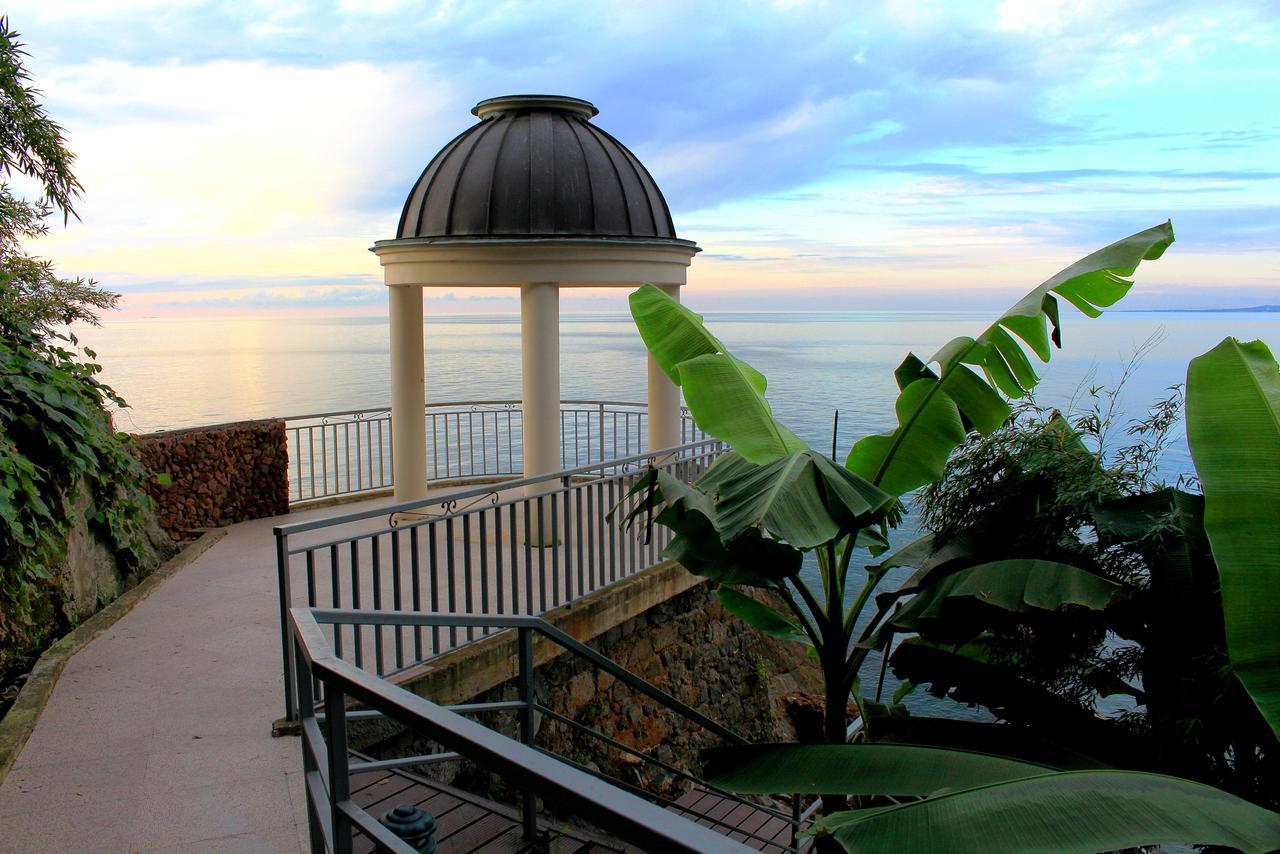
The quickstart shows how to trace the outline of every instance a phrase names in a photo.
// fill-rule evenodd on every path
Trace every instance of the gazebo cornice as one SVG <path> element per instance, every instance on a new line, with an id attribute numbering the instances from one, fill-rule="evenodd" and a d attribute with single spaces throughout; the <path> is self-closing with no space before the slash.
<path id="1" fill-rule="evenodd" d="M 701 251 L 694 241 L 678 238 L 611 236 L 561 236 L 550 235 L 534 237 L 458 236 L 438 237 L 413 237 L 378 240 L 369 250 L 375 254 L 381 254 L 385 250 L 397 247 L 431 246 L 525 247 L 554 247 L 558 248 L 578 246 L 680 247 L 690 249 L 694 253 Z"/>
<path id="2" fill-rule="evenodd" d="M 546 237 L 542 238 L 441 238 L 405 238 L 377 241 L 371 249 L 384 268 L 384 282 L 389 286 L 419 285 L 431 287 L 512 287 L 534 282 L 553 282 L 570 287 L 633 287 L 642 282 L 683 286 L 692 257 L 701 249 L 691 240 L 663 238 Z"/>

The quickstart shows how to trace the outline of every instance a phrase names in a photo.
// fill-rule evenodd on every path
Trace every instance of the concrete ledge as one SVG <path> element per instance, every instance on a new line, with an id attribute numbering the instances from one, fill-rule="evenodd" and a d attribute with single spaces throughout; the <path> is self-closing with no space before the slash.
<path id="1" fill-rule="evenodd" d="M 581 642 L 587 643 L 615 627 L 707 581 L 690 573 L 674 560 L 666 562 L 600 589 L 580 599 L 543 614 L 542 618 Z M 435 703 L 445 705 L 464 702 L 515 677 L 517 668 L 517 634 L 507 630 L 456 648 L 395 676 L 393 683 Z M 352 727 L 351 737 L 353 749 L 382 739 L 400 725 L 385 721 L 369 721 Z M 565 649 L 545 638 L 535 635 L 533 653 L 535 667 L 539 667 L 565 653 Z M 298 723 L 282 719 L 273 723 L 273 735 L 298 734 Z"/>
<path id="2" fill-rule="evenodd" d="M 97 636 L 110 627 L 155 590 L 159 584 L 188 565 L 228 533 L 225 529 L 206 530 L 196 541 L 50 646 L 38 659 L 27 681 L 0 724 L 0 783 L 5 779 L 37 723 L 68 660 Z"/>

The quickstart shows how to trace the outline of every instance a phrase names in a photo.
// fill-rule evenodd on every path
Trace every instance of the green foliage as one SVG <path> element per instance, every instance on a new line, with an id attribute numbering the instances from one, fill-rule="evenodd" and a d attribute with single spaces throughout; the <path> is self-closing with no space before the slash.
<path id="1" fill-rule="evenodd" d="M 641 519 L 667 527 L 677 534 L 665 551 L 666 556 L 678 562 L 691 572 L 719 582 L 768 587 L 799 572 L 803 553 L 789 545 L 766 536 L 759 530 L 748 531 L 725 545 L 716 527 L 716 510 L 709 496 L 662 470 L 652 469 L 629 492 L 628 497 L 643 493 L 647 500 L 635 504 L 623 522 L 629 524 Z M 653 500 L 656 495 L 664 496 L 663 504 L 655 514 Z"/>
<path id="2" fill-rule="evenodd" d="M 710 784 L 735 792 L 764 794 L 782 792 L 817 794 L 834 790 L 876 805 L 827 815 L 814 828 L 819 835 L 833 835 L 848 851 L 1099 851 L 1170 842 L 1228 845 L 1247 851 L 1270 851 L 1280 840 L 1280 815 L 1203 784 L 1152 773 L 1079 766 L 1078 758 L 1065 753 L 1066 765 L 967 750 L 922 745 L 866 742 L 843 745 L 765 744 L 704 750 L 704 776 Z M 967 728 L 984 726 L 941 721 Z"/>
<path id="3" fill-rule="evenodd" d="M 965 851 L 1002 852 L 1050 851 L 1091 853 L 1167 843 L 1189 843 L 1226 846 L 1260 854 L 1280 847 L 1280 815 L 1203 784 L 1150 773 L 1097 770 L 1055 772 L 955 790 L 918 800 L 840 813 L 822 818 L 817 830 L 831 834 L 849 851 Z M 928 767 L 918 767 L 921 779 L 927 779 Z"/>
<path id="4" fill-rule="evenodd" d="M 125 405 L 110 389 L 98 381 L 94 354 L 63 328 L 74 321 L 96 322 L 96 311 L 114 306 L 117 296 L 99 290 L 91 281 L 58 279 L 50 263 L 22 252 L 21 241 L 47 233 L 46 219 L 55 209 L 69 216 L 80 187 L 72 172 L 74 160 L 57 125 L 46 115 L 22 65 L 24 50 L 5 18 L 0 18 L 0 165 L 7 176 L 15 170 L 39 181 L 45 196 L 35 203 L 16 196 L 7 182 L 0 184 L 0 674 L 21 667 L 59 627 L 52 569 L 63 557 L 77 487 L 83 483 L 90 493 L 89 530 L 116 552 L 126 571 L 137 569 L 150 556 L 142 527 L 149 500 L 142 489 L 146 474 L 131 451 L 128 437 L 115 431 L 106 404 Z"/>
<path id="5" fill-rule="evenodd" d="M 7 175 L 15 169 L 38 180 L 44 188 L 46 202 L 67 213 L 72 213 L 72 203 L 81 188 L 72 171 L 74 156 L 66 146 L 61 127 L 49 118 L 36 96 L 40 93 L 30 85 L 29 76 L 23 65 L 24 45 L 18 41 L 20 34 L 11 30 L 7 17 L 0 17 L 0 166 Z"/>
<path id="6" fill-rule="evenodd" d="M 762 465 L 755 465 L 742 456 L 731 453 L 720 458 L 696 484 L 700 492 L 715 496 L 715 527 L 723 541 L 730 542 L 748 530 L 760 530 L 799 549 L 810 549 L 835 538 L 843 531 L 857 529 L 868 514 L 886 509 L 893 498 L 815 451 L 796 451 Z"/>
<path id="7" fill-rule="evenodd" d="M 1243 343 L 1229 337 L 1209 352 L 1192 360 L 1187 373 L 1187 413 L 1188 441 L 1205 496 L 1204 523 L 1220 580 L 1226 640 L 1232 668 L 1275 733 L 1280 736 L 1280 537 L 1280 391 L 1280 366 L 1263 341 Z"/>
<path id="8" fill-rule="evenodd" d="M 65 218 L 74 214 L 73 203 L 82 188 L 73 173 L 74 156 L 67 146 L 60 127 L 45 113 L 22 62 L 26 55 L 19 34 L 10 29 L 7 17 L 0 17 L 0 166 L 7 177 L 15 170 L 36 180 L 43 187 L 44 197 L 34 202 L 17 196 L 7 181 L 0 182 L 0 324 L 7 328 L 31 330 L 44 337 L 75 321 L 96 323 L 97 312 L 115 307 L 118 296 L 101 290 L 91 280 L 58 278 L 49 260 L 29 256 L 21 248 L 22 241 L 48 234 L 47 218 L 56 210 Z"/>
<path id="9" fill-rule="evenodd" d="M 1204 498 L 1155 482 L 1155 464 L 1180 411 L 1180 388 L 1124 430 L 1132 445 L 1110 448 L 1119 390 L 1094 387 L 1082 407 L 1068 414 L 1079 433 L 1059 414 L 1026 404 L 1015 420 L 989 437 L 972 437 L 951 460 L 944 479 L 921 494 L 922 518 L 934 533 L 889 560 L 896 565 L 919 566 L 921 573 L 959 574 L 975 564 L 1016 555 L 1069 562 L 1080 572 L 1121 585 L 1128 594 L 1101 613 L 1080 610 L 1012 615 L 974 609 L 915 626 L 923 636 L 900 644 L 891 658 L 896 676 L 929 686 L 930 693 L 984 706 L 1006 722 L 1057 733 L 1075 749 L 1121 764 L 1158 769 L 1210 783 L 1266 805 L 1274 805 L 1280 774 L 1280 744 L 1233 675 L 1228 657 L 1218 573 L 1205 531 Z M 1258 619 L 1254 634 L 1264 648 L 1274 635 L 1275 605 L 1267 602 L 1280 576 L 1261 569 L 1270 552 L 1255 555 L 1245 597 Z M 1190 432 L 1203 449 L 1251 447 L 1241 436 L 1240 401 L 1226 407 L 1220 402 L 1206 411 L 1221 418 L 1215 428 Z M 1264 529 L 1276 515 L 1260 494 L 1236 505 L 1236 517 Z M 1237 454 L 1228 468 L 1264 488 L 1276 469 Z M 1233 386 L 1225 377 L 1208 384 L 1215 391 Z M 1117 694 L 1130 694 L 1132 703 L 1106 702 Z"/>
<path id="10" fill-rule="evenodd" d="M 916 633 L 955 643 L 964 643 L 976 636 L 992 619 L 1018 619 L 1031 612 L 1054 612 L 1071 606 L 1097 611 L 1104 610 L 1125 596 L 1124 589 L 1113 582 L 1077 567 L 1053 561 L 1029 559 L 1010 559 L 977 564 L 954 572 L 920 589 L 883 625 L 897 632 Z"/>
<path id="11" fill-rule="evenodd" d="M 809 643 L 809 639 L 799 625 L 762 602 L 731 587 L 721 586 L 716 590 L 718 600 L 725 609 L 737 616 L 749 625 L 772 637 Z"/>
<path id="12" fill-rule="evenodd" d="M 77 359 L 73 351 L 9 329 L 0 338 L 0 518 L 0 671 L 14 666 L 56 628 L 36 611 L 41 600 L 50 597 L 54 586 L 48 569 L 63 557 L 76 485 L 83 480 L 93 500 L 88 523 L 91 531 L 118 554 L 127 570 L 139 568 L 149 553 L 143 530 L 144 510 L 150 502 L 142 488 L 147 474 L 131 451 L 128 437 L 115 432 L 104 404 L 115 396 L 96 380 L 97 365 Z"/>

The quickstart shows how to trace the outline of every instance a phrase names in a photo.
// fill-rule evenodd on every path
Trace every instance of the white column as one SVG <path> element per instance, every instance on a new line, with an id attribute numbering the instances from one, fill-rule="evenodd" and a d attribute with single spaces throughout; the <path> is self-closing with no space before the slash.
<path id="1" fill-rule="evenodd" d="M 655 450 L 681 445 L 680 389 L 666 375 L 652 355 L 648 355 L 648 449 Z M 680 285 L 662 285 L 663 291 L 678 302 L 680 298 Z"/>
<path id="2" fill-rule="evenodd" d="M 390 357 L 392 395 L 391 408 L 394 492 L 397 502 L 409 501 L 425 497 L 427 492 L 427 474 L 425 420 L 425 379 L 423 333 L 423 289 L 421 285 L 400 285 L 389 287 L 390 340 Z"/>
<path id="3" fill-rule="evenodd" d="M 560 470 L 560 397 L 558 283 L 530 283 L 521 287 L 521 324 L 524 475 L 528 477 Z"/>
<path id="4" fill-rule="evenodd" d="M 552 282 L 527 283 L 521 287 L 522 404 L 524 471 L 525 478 L 561 470 L 560 438 L 559 301 L 559 284 Z M 544 503 L 543 522 L 534 521 L 536 530 L 528 532 L 528 541 L 535 545 L 554 545 L 555 537 L 550 534 L 550 497 Z M 535 495 L 555 485 L 535 485 L 526 487 L 526 494 Z"/>

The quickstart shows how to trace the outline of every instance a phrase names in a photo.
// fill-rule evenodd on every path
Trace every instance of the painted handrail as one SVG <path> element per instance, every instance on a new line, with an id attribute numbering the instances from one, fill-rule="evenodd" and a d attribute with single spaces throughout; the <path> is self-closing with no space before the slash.
<path id="1" fill-rule="evenodd" d="M 532 634 L 538 634 L 593 663 L 699 725 L 738 745 L 743 739 L 542 620 L 528 617 L 481 617 L 458 614 L 421 614 L 294 608 L 289 612 L 292 651 L 301 680 L 303 758 L 313 850 L 349 853 L 355 830 L 367 834 L 388 850 L 409 852 L 413 850 L 383 831 L 373 817 L 350 800 L 347 740 L 348 698 L 353 699 L 442 745 L 446 751 L 467 758 L 522 790 L 522 821 L 527 842 L 536 840 L 537 797 L 560 804 L 622 840 L 647 850 L 679 852 L 745 852 L 753 849 L 672 812 L 533 746 L 532 719 L 538 707 L 533 693 Z M 481 625 L 487 628 L 514 628 L 519 632 L 518 678 L 521 698 L 521 741 L 516 741 L 347 663 L 335 655 L 320 625 L 356 622 L 365 625 Z M 324 686 L 324 728 L 311 691 L 313 684 Z"/>

